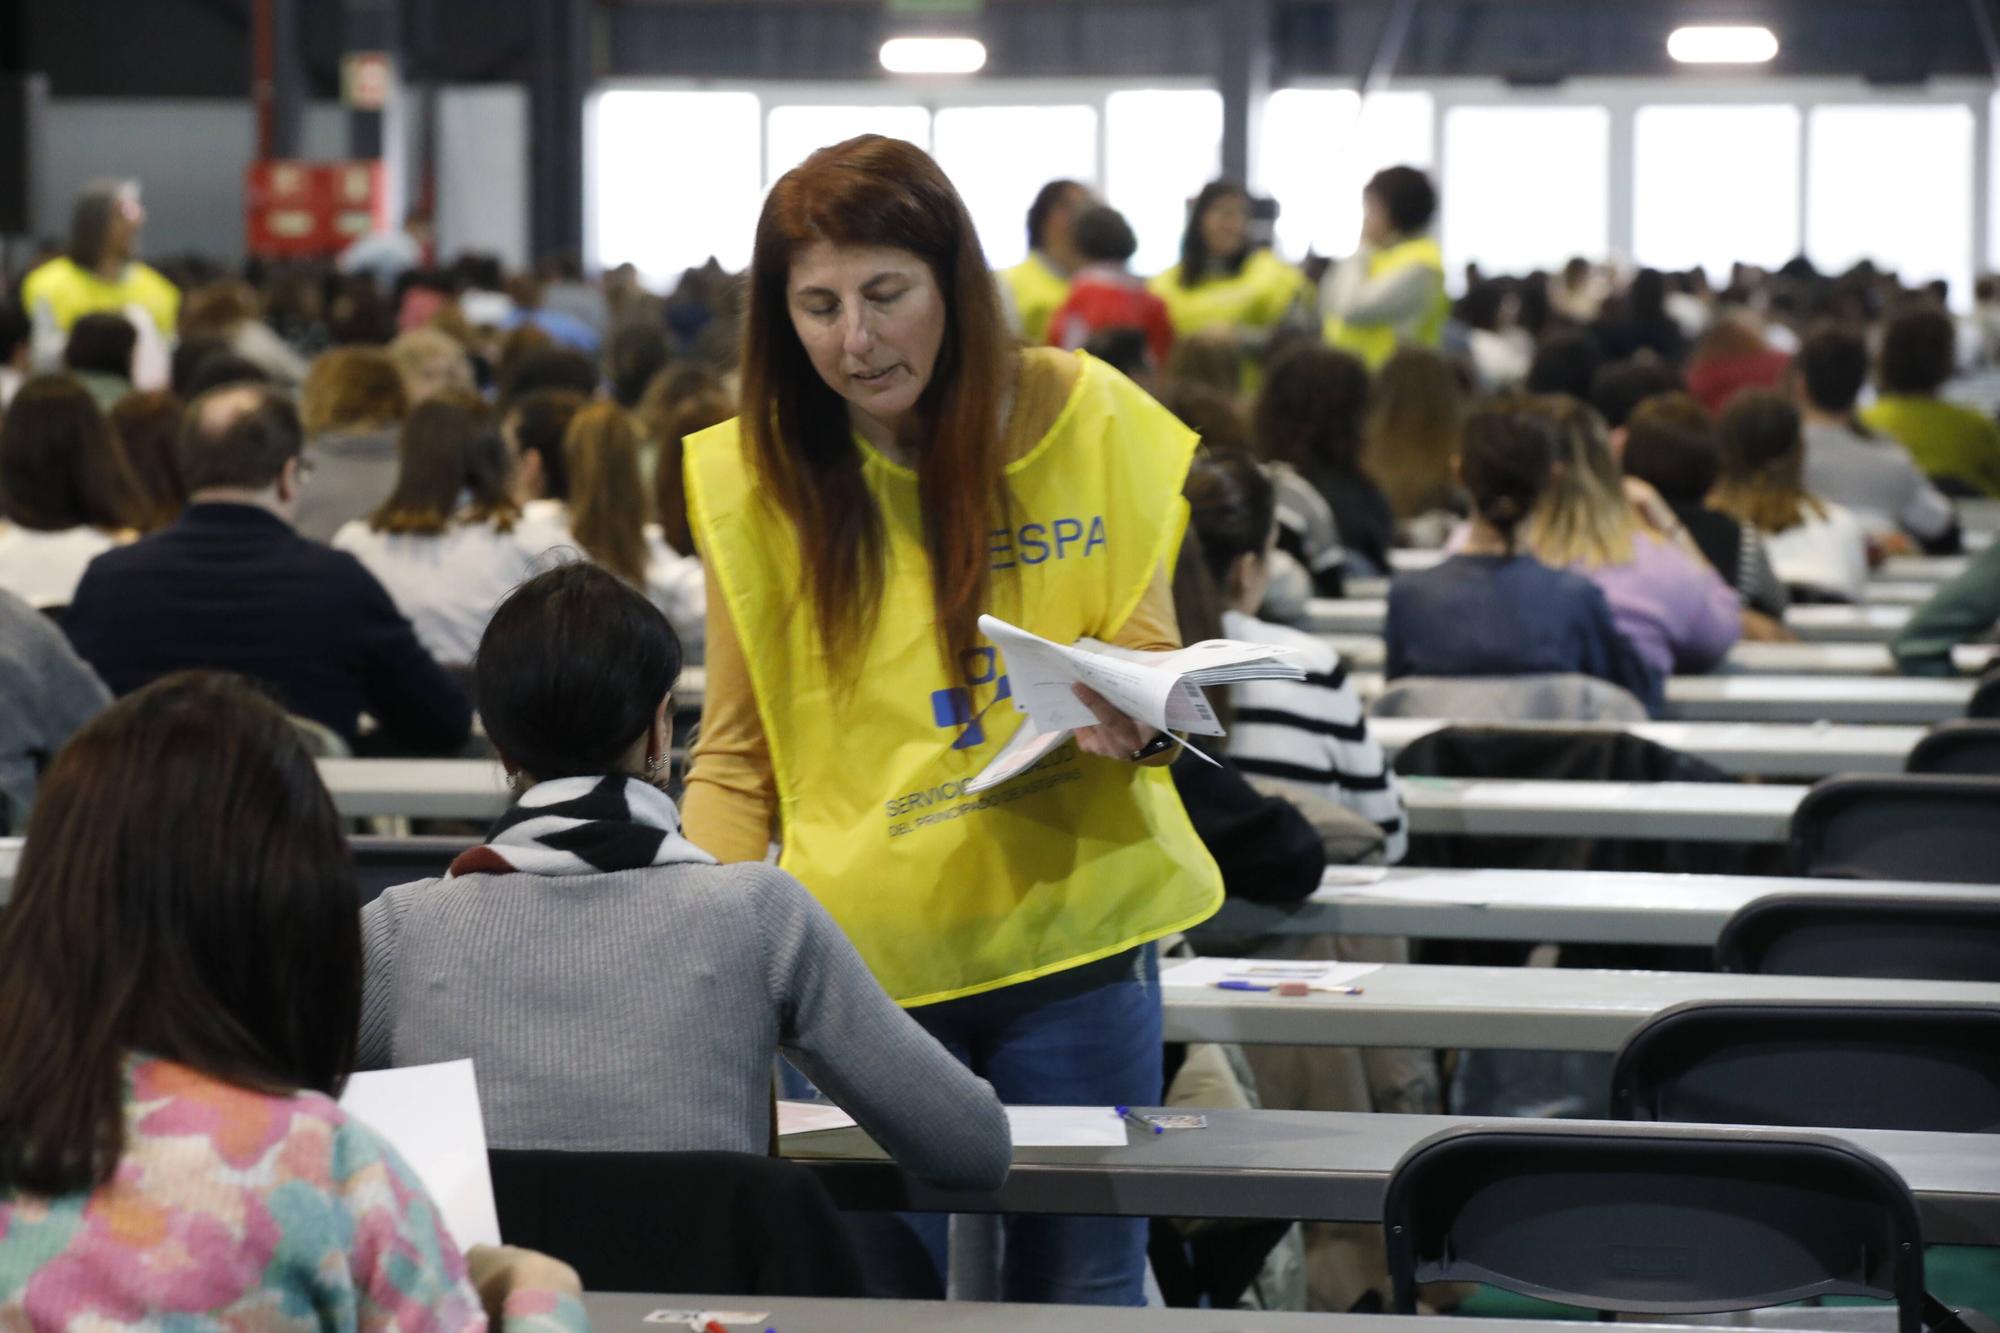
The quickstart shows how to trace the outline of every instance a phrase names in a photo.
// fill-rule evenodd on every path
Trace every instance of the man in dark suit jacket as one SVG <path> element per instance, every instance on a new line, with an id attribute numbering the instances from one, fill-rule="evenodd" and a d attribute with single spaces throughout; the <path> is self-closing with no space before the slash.
<path id="1" fill-rule="evenodd" d="M 364 710 L 402 747 L 421 752 L 450 751 L 464 744 L 472 712 L 466 695 L 427 653 L 384 589 L 352 556 L 304 539 L 291 526 L 302 490 L 311 483 L 299 416 L 289 400 L 263 385 L 235 384 L 211 390 L 190 406 L 177 451 L 190 503 L 176 523 L 90 563 L 62 622 L 76 648 L 119 696 L 179 669 L 204 668 L 238 672 L 266 685 L 290 712 L 320 722 L 353 743 Z"/>

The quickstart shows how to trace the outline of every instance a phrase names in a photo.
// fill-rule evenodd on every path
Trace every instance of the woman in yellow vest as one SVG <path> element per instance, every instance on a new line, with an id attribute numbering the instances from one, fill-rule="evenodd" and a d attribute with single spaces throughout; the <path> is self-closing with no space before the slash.
<path id="1" fill-rule="evenodd" d="M 1182 238 L 1180 262 L 1154 278 L 1148 286 L 1167 303 L 1178 337 L 1228 340 L 1244 357 L 1247 365 L 1257 361 L 1273 334 L 1282 328 L 1313 329 L 1313 292 L 1304 274 L 1266 248 L 1252 243 L 1250 196 L 1242 186 L 1220 179 L 1202 188 L 1194 203 Z M 1254 376 L 1246 373 L 1246 388 L 1254 386 Z"/>
<path id="2" fill-rule="evenodd" d="M 1381 368 L 1402 344 L 1437 347 L 1448 311 L 1441 250 L 1428 231 L 1437 209 L 1437 194 L 1427 175 L 1411 167 L 1394 167 L 1378 172 L 1363 189 L 1362 244 L 1356 254 L 1327 272 L 1321 295 L 1327 341 L 1361 358 L 1371 371 Z"/>
<path id="3" fill-rule="evenodd" d="M 142 319 L 151 325 L 153 346 L 175 335 L 180 291 L 157 271 L 135 259 L 137 237 L 145 219 L 136 182 L 96 182 L 85 189 L 76 200 L 67 251 L 32 270 L 22 282 L 22 303 L 34 324 L 33 345 L 36 362 L 47 369 L 57 366 L 69 330 L 81 316 L 102 312 L 122 314 L 137 323 Z"/>
<path id="4" fill-rule="evenodd" d="M 1042 187 L 1030 206 L 1026 221 L 1030 254 L 1021 262 L 998 273 L 1008 321 L 1030 347 L 1047 344 L 1050 321 L 1069 296 L 1071 276 L 1085 262 L 1073 240 L 1074 220 L 1094 203 L 1088 187 L 1072 180 L 1055 180 Z"/>
<path id="5" fill-rule="evenodd" d="M 965 205 L 928 155 L 898 140 L 868 135 L 818 152 L 773 187 L 758 223 L 745 322 L 741 417 L 686 441 L 687 500 L 709 581 L 707 698 L 685 802 L 688 835 L 724 862 L 764 857 L 769 842 L 846 931 L 888 992 L 1012 1104 L 1151 1104 L 1161 1095 L 1160 1010 L 1153 940 L 1207 918 L 1221 901 L 1221 876 L 1189 824 L 1165 768 L 1173 743 L 1087 696 L 1100 722 L 1011 782 L 975 795 L 964 789 L 1020 727 L 1005 660 L 977 629 L 983 611 L 1065 644 L 1086 636 L 1141 650 L 1176 646 L 1169 569 L 1186 521 L 1180 488 L 1197 439 L 1121 375 L 1081 354 L 1013 347 Z M 1007 1298 L 1139 1304 L 1146 1248 L 1143 1220 L 1021 1217 L 1009 1228 Z"/>

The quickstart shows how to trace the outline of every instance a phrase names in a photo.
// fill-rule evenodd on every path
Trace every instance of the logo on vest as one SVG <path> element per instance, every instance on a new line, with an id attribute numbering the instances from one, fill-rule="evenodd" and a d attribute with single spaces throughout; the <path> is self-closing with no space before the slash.
<path id="1" fill-rule="evenodd" d="M 990 567 L 997 572 L 1022 566 L 1037 566 L 1052 560 L 1061 561 L 1071 557 L 1086 558 L 1107 544 L 1106 522 L 1102 514 L 1086 518 L 1063 517 L 1047 522 L 1031 522 L 1016 528 L 1002 527 L 989 532 Z"/>
<path id="2" fill-rule="evenodd" d="M 950 748 L 954 750 L 966 750 L 982 746 L 987 738 L 983 720 L 987 712 L 1000 702 L 1011 699 L 1011 686 L 1008 676 L 1000 672 L 998 650 L 987 647 L 969 651 L 962 659 L 966 677 L 966 685 L 936 691 L 930 696 L 935 725 L 942 729 L 955 728 L 959 731 Z M 987 686 L 993 687 L 991 697 L 975 711 L 975 692 Z"/>

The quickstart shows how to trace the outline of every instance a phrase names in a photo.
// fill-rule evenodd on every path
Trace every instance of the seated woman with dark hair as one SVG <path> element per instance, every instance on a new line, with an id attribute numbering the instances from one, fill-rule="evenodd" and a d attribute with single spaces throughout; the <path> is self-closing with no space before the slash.
<path id="1" fill-rule="evenodd" d="M 1455 469 L 1473 505 L 1467 536 L 1454 555 L 1430 570 L 1399 575 L 1391 583 L 1385 632 L 1387 676 L 1463 677 L 1574 674 L 1597 677 L 1625 689 L 1656 712 L 1662 699 L 1662 679 L 1616 626 L 1606 595 L 1582 575 L 1547 567 L 1523 547 L 1520 531 L 1548 491 L 1560 446 L 1557 425 L 1528 400 L 1513 399 L 1480 409 L 1468 417 Z"/>
<path id="2" fill-rule="evenodd" d="M 913 1173 L 956 1188 L 992 1189 L 1005 1177 L 1011 1153 L 1008 1125 L 994 1093 L 889 999 L 838 925 L 795 878 L 761 862 L 721 865 L 681 834 L 677 808 L 664 792 L 680 647 L 667 620 L 642 592 L 597 566 L 573 562 L 535 577 L 502 603 L 483 636 L 474 669 L 483 720 L 519 795 L 484 844 L 459 856 L 444 879 L 392 888 L 363 912 L 367 968 L 360 1057 L 366 1067 L 475 1058 L 488 1137 L 498 1147 L 624 1151 L 767 1150 L 772 1059 L 781 1050 Z"/>
<path id="3" fill-rule="evenodd" d="M 39 607 L 68 605 L 88 565 L 97 555 L 131 540 L 149 515 L 121 443 L 87 389 L 70 375 L 47 375 L 29 381 L 16 396 L 0 426 L 0 587 Z"/>
<path id="4" fill-rule="evenodd" d="M 354 873 L 335 810 L 302 743 L 279 707 L 238 677 L 187 672 L 160 680 L 113 705 L 63 747 L 41 786 L 0 937 L 0 1231 L 0 1321 L 11 1327 L 272 1327 L 485 1329 L 488 1311 L 513 1331 L 587 1328 L 575 1273 L 545 1256 L 478 1246 L 462 1258 L 417 1177 L 385 1142 L 335 1104 L 354 1061 L 361 984 Z"/>
<path id="5" fill-rule="evenodd" d="M 470 392 L 446 390 L 420 401 L 400 428 L 399 470 L 394 490 L 369 517 L 342 525 L 330 544 L 354 555 L 383 586 L 412 625 L 425 649 L 442 664 L 469 664 L 487 622 L 502 598 L 532 573 L 539 553 L 517 528 L 521 512 L 513 496 L 513 461 L 485 403 Z"/>
<path id="6" fill-rule="evenodd" d="M 1278 545 L 1265 604 L 1260 613 L 1285 624 L 1302 619 L 1312 596 L 1340 597 L 1344 588 L 1345 553 L 1331 508 L 1316 487 L 1286 462 L 1269 461 L 1261 465 L 1276 493 L 1276 513 L 1279 526 Z M 1233 397 L 1199 385 L 1172 385 L 1159 396 L 1161 404 L 1200 436 L 1204 453 L 1257 457 L 1248 422 Z"/>
<path id="7" fill-rule="evenodd" d="M 1287 464 L 1313 485 L 1331 509 L 1346 559 L 1344 572 L 1351 577 L 1380 577 L 1389 573 L 1389 550 L 1395 543 L 1395 514 L 1384 492 L 1362 468 L 1365 439 L 1364 422 L 1370 399 L 1370 375 L 1361 361 L 1346 352 L 1320 345 L 1302 343 L 1275 357 L 1254 410 L 1254 431 L 1261 458 Z"/>
<path id="8" fill-rule="evenodd" d="M 1752 391 L 1740 394 L 1722 414 L 1716 427 L 1721 447 L 1721 479 L 1710 499 L 1715 508 L 1757 528 L 1768 542 L 1776 575 L 1796 595 L 1822 601 L 1857 602 L 1864 596 L 1869 569 L 1866 532 L 1852 511 L 1806 492 L 1804 480 L 1804 441 L 1799 410 L 1787 399 L 1775 393 Z"/>
<path id="9" fill-rule="evenodd" d="M 1746 631 L 1754 626 L 1764 638 L 1784 634 L 1780 622 L 1791 599 L 1772 566 L 1764 538 L 1755 525 L 1709 506 L 1706 502 L 1722 472 L 1721 446 L 1709 417 L 1691 395 L 1674 391 L 1647 399 L 1632 412 L 1626 424 L 1622 455 L 1624 473 L 1653 487 L 1713 567 L 1736 591 L 1746 612 L 1766 619 L 1765 624 L 1746 620 Z"/>
<path id="10" fill-rule="evenodd" d="M 131 321 L 118 313 L 100 312 L 82 316 L 72 327 L 63 351 L 63 368 L 85 386 L 101 409 L 107 411 L 133 388 L 134 360 L 138 342 L 137 330 Z"/>
<path id="11" fill-rule="evenodd" d="M 1403 797 L 1380 747 L 1369 737 L 1363 703 L 1338 654 L 1320 638 L 1258 618 L 1278 541 L 1277 496 L 1272 482 L 1252 459 L 1241 455 L 1207 451 L 1192 465 L 1185 487 L 1197 547 L 1219 600 L 1219 634 L 1204 634 L 1292 648 L 1292 660 L 1308 674 L 1300 681 L 1247 681 L 1229 687 L 1227 701 L 1236 717 L 1227 739 L 1228 754 L 1243 771 L 1341 805 L 1382 829 L 1386 860 L 1401 861 L 1408 840 Z M 1184 623 L 1184 636 L 1197 639 Z"/>

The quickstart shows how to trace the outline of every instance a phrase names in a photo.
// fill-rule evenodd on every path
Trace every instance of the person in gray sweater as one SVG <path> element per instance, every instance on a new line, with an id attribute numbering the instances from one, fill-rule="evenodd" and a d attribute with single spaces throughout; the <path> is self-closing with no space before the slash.
<path id="1" fill-rule="evenodd" d="M 24 828 L 41 771 L 70 735 L 110 703 L 111 694 L 91 667 L 77 655 L 53 621 L 10 592 L 0 591 L 0 832 L 18 833 Z"/>
<path id="2" fill-rule="evenodd" d="M 832 918 L 794 877 L 765 864 L 720 865 L 681 835 L 675 805 L 655 784 L 665 771 L 679 647 L 669 623 L 645 596 L 594 565 L 561 565 L 523 584 L 496 610 L 475 658 L 477 693 L 487 729 L 520 796 L 484 844 L 459 856 L 445 878 L 394 887 L 363 910 L 365 973 L 360 1068 L 474 1059 L 488 1140 L 497 1148 L 766 1151 L 774 1056 L 782 1051 L 910 1172 L 950 1188 L 991 1189 L 1004 1180 L 1012 1154 L 1008 1122 L 995 1094 L 890 1000 Z"/>

